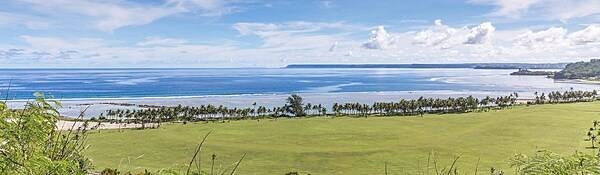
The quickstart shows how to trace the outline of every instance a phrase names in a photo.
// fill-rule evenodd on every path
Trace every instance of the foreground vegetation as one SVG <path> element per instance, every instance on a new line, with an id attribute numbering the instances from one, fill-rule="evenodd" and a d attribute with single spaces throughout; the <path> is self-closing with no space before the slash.
<path id="1" fill-rule="evenodd" d="M 57 101 L 45 100 L 44 94 L 40 93 L 34 93 L 35 100 L 27 102 L 22 109 L 17 109 L 9 108 L 4 101 L 0 101 L 0 174 L 13 175 L 79 175 L 94 174 L 100 171 L 94 169 L 93 164 L 83 155 L 83 151 L 88 147 L 87 140 L 88 133 L 90 127 L 85 120 L 82 126 L 73 124 L 67 131 L 59 131 L 55 123 L 60 119 L 60 115 L 56 109 L 61 107 L 61 103 Z M 176 168 L 163 169 L 159 171 L 153 172 L 146 171 L 138 173 L 143 175 L 158 174 L 164 174 L 177 175 L 181 174 L 190 175 L 198 175 L 235 174 L 238 167 L 245 156 L 244 154 L 234 165 L 227 168 L 214 170 L 215 163 L 215 156 L 211 162 L 211 170 L 206 170 L 201 168 L 200 156 L 197 156 L 201 151 L 202 146 L 206 139 L 208 133 L 201 141 L 191 155 L 187 165 Z M 132 174 L 128 172 L 121 172 L 117 169 L 107 168 L 101 171 L 101 175 L 107 175 Z M 85 109 L 77 119 L 80 121 Z"/>
<path id="2" fill-rule="evenodd" d="M 461 156 L 456 165 L 462 172 L 471 173 L 477 170 L 481 173 L 488 174 L 491 167 L 513 174 L 517 171 L 516 167 L 511 167 L 509 162 L 518 153 L 532 153 L 538 150 L 547 149 L 565 155 L 570 155 L 577 150 L 588 155 L 596 155 L 596 149 L 586 149 L 591 143 L 585 140 L 591 122 L 599 117 L 598 102 L 520 106 L 498 111 L 438 115 L 426 113 L 424 117 L 379 117 L 357 118 L 340 117 L 330 118 L 283 118 L 221 122 L 200 122 L 188 124 L 168 124 L 158 129 L 149 130 L 103 131 L 91 133 L 88 140 L 91 146 L 86 153 L 98 169 L 111 168 L 140 171 L 146 169 L 153 170 L 185 166 L 193 153 L 198 142 L 208 131 L 214 131 L 205 144 L 205 152 L 200 155 L 205 162 L 215 155 L 217 163 L 227 166 L 232 162 L 236 162 L 243 154 L 247 154 L 238 171 L 244 174 L 284 174 L 288 172 L 300 172 L 316 174 L 384 174 L 385 166 L 390 174 L 418 174 L 427 170 L 427 159 L 436 160 L 438 168 L 450 166 L 457 156 Z M 539 157 L 533 156 L 519 159 L 526 164 L 528 160 L 541 160 L 546 156 L 540 153 Z M 433 164 L 430 160 L 430 173 L 434 171 Z M 577 160 L 582 156 L 574 156 L 570 159 Z"/>
<path id="3" fill-rule="evenodd" d="M 23 110 L 9 109 L 4 102 L 0 102 L 0 174 L 42 174 L 51 175 L 74 174 L 86 174 L 90 171 L 91 165 L 87 158 L 83 156 L 82 152 L 86 146 L 85 142 L 86 130 L 81 128 L 72 128 L 67 132 L 59 132 L 54 128 L 59 115 L 53 106 L 60 106 L 60 103 L 55 101 L 46 101 L 43 94 L 37 92 L 35 100 L 27 103 Z"/>

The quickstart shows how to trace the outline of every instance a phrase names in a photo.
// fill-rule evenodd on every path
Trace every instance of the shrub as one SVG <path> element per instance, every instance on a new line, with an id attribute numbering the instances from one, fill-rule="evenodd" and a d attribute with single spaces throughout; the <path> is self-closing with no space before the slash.
<path id="1" fill-rule="evenodd" d="M 531 156 L 520 154 L 515 155 L 511 160 L 511 166 L 516 168 L 517 174 L 527 175 L 544 174 L 564 175 L 583 174 L 600 174 L 600 158 L 595 155 L 585 154 L 580 152 L 567 156 L 562 156 L 548 151 L 542 150 Z"/>
<path id="2" fill-rule="evenodd" d="M 35 100 L 26 104 L 23 109 L 9 109 L 5 102 L 0 102 L 0 174 L 45 174 L 49 175 L 68 174 L 87 174 L 91 165 L 87 158 L 84 157 L 82 153 L 86 136 L 86 132 L 85 128 L 78 128 L 63 132 L 57 130 L 56 123 L 58 120 L 59 114 L 56 108 L 62 105 L 57 101 L 48 101 L 44 99 L 44 94 L 40 93 L 34 93 Z"/>

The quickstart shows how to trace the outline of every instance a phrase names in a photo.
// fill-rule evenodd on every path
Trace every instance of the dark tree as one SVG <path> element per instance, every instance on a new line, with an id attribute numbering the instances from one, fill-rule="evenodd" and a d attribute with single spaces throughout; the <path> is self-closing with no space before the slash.
<path id="1" fill-rule="evenodd" d="M 287 98 L 286 108 L 286 112 L 287 112 L 297 117 L 305 116 L 304 106 L 302 97 L 296 94 L 294 94 Z"/>

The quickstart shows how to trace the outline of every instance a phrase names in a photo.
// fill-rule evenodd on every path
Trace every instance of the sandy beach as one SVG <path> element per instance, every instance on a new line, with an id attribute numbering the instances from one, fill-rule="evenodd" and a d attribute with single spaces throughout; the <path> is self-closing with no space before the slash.
<path id="1" fill-rule="evenodd" d="M 116 123 L 102 122 L 88 122 L 89 125 L 87 129 L 94 130 L 116 129 L 124 129 L 137 128 L 141 128 L 142 126 L 141 124 L 129 123 L 131 124 L 123 123 L 119 123 L 121 124 Z M 57 130 L 70 130 L 71 128 L 75 129 L 82 128 L 84 124 L 84 122 L 77 121 L 73 121 L 59 120 L 56 124 Z M 150 128 L 157 126 L 157 124 L 155 123 L 148 123 L 144 126 Z"/>

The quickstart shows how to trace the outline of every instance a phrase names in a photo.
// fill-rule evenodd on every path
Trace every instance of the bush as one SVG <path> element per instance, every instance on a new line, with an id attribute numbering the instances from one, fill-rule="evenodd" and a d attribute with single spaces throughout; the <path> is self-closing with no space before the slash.
<path id="1" fill-rule="evenodd" d="M 517 174 L 527 175 L 546 174 L 563 175 L 586 174 L 600 174 L 600 158 L 595 155 L 586 154 L 579 152 L 569 156 L 562 156 L 548 151 L 542 150 L 531 156 L 520 154 L 515 155 L 511 160 L 511 166 L 515 167 L 517 171 Z"/>
<path id="2" fill-rule="evenodd" d="M 57 130 L 56 123 L 58 120 L 59 114 L 55 107 L 61 107 L 60 103 L 56 101 L 46 101 L 42 93 L 34 93 L 35 100 L 27 103 L 23 109 L 10 109 L 4 102 L 0 102 L 0 174 L 45 174 L 49 175 L 68 174 L 87 174 L 91 165 L 87 158 L 84 157 L 82 153 L 86 136 L 86 132 L 85 128 L 80 128 L 69 131 L 61 132 Z"/>

